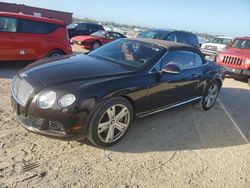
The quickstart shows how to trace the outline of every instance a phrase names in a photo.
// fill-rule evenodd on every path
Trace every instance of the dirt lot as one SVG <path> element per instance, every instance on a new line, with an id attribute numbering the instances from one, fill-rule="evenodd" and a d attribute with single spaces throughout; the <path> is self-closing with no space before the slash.
<path id="1" fill-rule="evenodd" d="M 23 65 L 2 65 L 0 67 L 0 187 L 118 187 L 242 187 L 250 187 L 250 102 L 250 88 L 245 81 L 230 78 L 226 79 L 218 101 L 213 109 L 207 112 L 202 112 L 196 107 L 188 106 L 159 114 L 139 120 L 131 127 L 127 136 L 118 144 L 110 148 L 104 149 L 95 148 L 87 142 L 69 142 L 50 139 L 28 132 L 19 125 L 14 119 L 11 111 L 9 98 L 10 96 L 11 78 Z"/>

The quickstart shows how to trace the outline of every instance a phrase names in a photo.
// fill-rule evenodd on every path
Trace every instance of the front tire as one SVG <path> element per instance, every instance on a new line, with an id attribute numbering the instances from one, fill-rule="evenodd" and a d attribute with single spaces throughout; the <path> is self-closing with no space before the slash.
<path id="1" fill-rule="evenodd" d="M 101 46 L 100 42 L 96 41 L 92 44 L 92 50 L 94 50 L 100 47 Z"/>
<path id="2" fill-rule="evenodd" d="M 218 81 L 215 80 L 211 82 L 205 90 L 202 97 L 200 104 L 201 105 L 201 109 L 204 111 L 206 111 L 212 108 L 214 105 L 217 99 L 219 91 L 221 86 L 219 85 Z"/>
<path id="3" fill-rule="evenodd" d="M 88 139 L 95 145 L 101 147 L 108 147 L 113 145 L 120 141 L 124 136 L 127 132 L 130 125 L 133 120 L 133 110 L 132 106 L 129 101 L 122 97 L 115 97 L 105 101 L 98 106 L 91 118 L 89 124 L 88 135 Z"/>

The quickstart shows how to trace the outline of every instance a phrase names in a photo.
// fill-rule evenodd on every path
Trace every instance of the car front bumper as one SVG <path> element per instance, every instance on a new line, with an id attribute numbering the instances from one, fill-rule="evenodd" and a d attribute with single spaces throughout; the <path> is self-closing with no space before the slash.
<path id="1" fill-rule="evenodd" d="M 11 103 L 15 116 L 16 120 L 18 120 L 24 128 L 30 131 L 41 135 L 64 140 L 81 140 L 85 138 L 86 136 L 86 128 L 84 128 L 83 123 L 76 124 L 72 123 L 73 124 L 67 124 L 67 125 L 55 120 L 50 120 L 46 119 L 36 116 L 25 113 L 24 112 L 23 107 L 19 104 L 16 101 L 12 96 L 11 98 Z M 72 116 L 72 122 L 75 122 L 74 121 L 77 117 Z M 71 120 L 67 118 L 67 122 L 71 122 Z M 75 129 L 76 126 L 79 129 Z"/>
<path id="2" fill-rule="evenodd" d="M 223 66 L 225 69 L 227 74 L 233 75 L 237 75 L 250 77 L 250 70 L 246 69 L 242 69 L 244 70 L 240 69 L 234 68 L 227 66 Z"/>

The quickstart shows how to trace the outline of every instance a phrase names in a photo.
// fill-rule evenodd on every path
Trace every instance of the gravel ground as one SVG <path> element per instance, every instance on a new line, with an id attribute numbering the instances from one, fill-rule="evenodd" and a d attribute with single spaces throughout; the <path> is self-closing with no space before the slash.
<path id="1" fill-rule="evenodd" d="M 138 120 L 130 129 L 127 136 L 119 143 L 111 148 L 103 149 L 94 147 L 87 141 L 77 142 L 73 141 L 69 142 L 51 139 L 31 133 L 22 128 L 14 119 L 9 100 L 10 95 L 11 79 L 14 75 L 23 65 L 0 65 L 0 187 L 116 187 L 218 187 L 250 187 L 250 116 L 250 88 L 245 81 L 230 78 L 226 79 L 218 101 L 212 110 L 203 113 L 195 106 L 187 106 Z"/>

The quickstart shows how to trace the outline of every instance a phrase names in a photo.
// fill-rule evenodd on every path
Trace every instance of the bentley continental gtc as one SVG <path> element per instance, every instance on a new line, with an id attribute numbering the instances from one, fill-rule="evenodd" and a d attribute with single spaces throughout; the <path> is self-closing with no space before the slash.
<path id="1" fill-rule="evenodd" d="M 111 146 L 121 140 L 134 120 L 149 115 L 189 103 L 200 103 L 201 109 L 205 111 L 213 107 L 223 82 L 225 71 L 223 67 L 205 59 L 197 48 L 179 43 L 153 39 L 118 39 L 87 54 L 82 54 L 74 56 L 62 56 L 41 60 L 29 65 L 17 73 L 13 80 L 12 91 L 12 104 L 17 120 L 28 130 L 39 134 L 56 138 L 75 140 L 86 138 L 96 145 L 103 147 Z"/>

